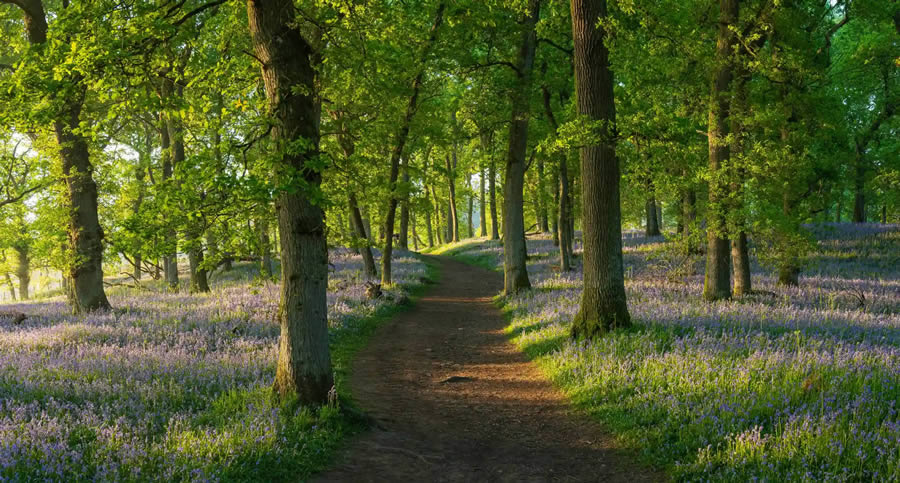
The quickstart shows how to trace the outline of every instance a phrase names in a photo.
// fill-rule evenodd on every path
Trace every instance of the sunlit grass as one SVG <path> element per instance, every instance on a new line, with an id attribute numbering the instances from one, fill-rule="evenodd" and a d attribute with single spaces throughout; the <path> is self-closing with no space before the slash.
<path id="1" fill-rule="evenodd" d="M 657 239 L 645 244 L 634 238 L 626 243 L 627 291 L 635 328 L 613 332 L 594 342 L 574 342 L 569 337 L 569 326 L 580 301 L 581 272 L 559 274 L 545 256 L 531 257 L 529 271 L 535 290 L 501 301 L 510 321 L 507 332 L 583 410 L 601 420 L 624 444 L 642 453 L 649 461 L 665 467 L 681 480 L 854 481 L 896 481 L 900 476 L 900 300 L 899 280 L 900 226 L 820 226 L 827 231 L 798 288 L 778 288 L 771 273 L 759 268 L 754 275 L 757 288 L 775 294 L 713 304 L 701 302 L 702 271 L 685 277 L 670 277 L 647 258 L 663 246 Z M 529 252 L 552 255 L 553 247 L 544 240 L 529 241 Z M 848 253 L 868 253 L 864 262 Z M 866 301 L 861 307 L 855 293 L 862 294 Z"/>
<path id="2" fill-rule="evenodd" d="M 110 293 L 116 311 L 75 317 L 59 299 L 5 306 L 30 315 L 20 327 L 0 321 L 0 480 L 27 481 L 298 481 L 324 468 L 345 436 L 363 427 L 346 382 L 350 359 L 377 327 L 398 309 L 388 298 L 419 290 L 422 278 L 433 274 L 421 260 L 398 252 L 393 276 L 397 282 L 380 301 L 367 301 L 360 257 L 334 250 L 328 298 L 331 345 L 339 402 L 335 407 L 301 408 L 292 401 L 277 401 L 271 390 L 276 358 L 278 285 L 259 280 L 253 268 L 241 266 L 220 280 L 212 294 L 192 295 L 117 288 Z"/>

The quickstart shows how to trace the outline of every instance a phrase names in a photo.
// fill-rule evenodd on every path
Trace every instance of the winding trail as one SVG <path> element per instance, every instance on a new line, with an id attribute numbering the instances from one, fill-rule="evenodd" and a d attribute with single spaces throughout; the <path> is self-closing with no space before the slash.
<path id="1" fill-rule="evenodd" d="M 630 455 L 615 449 L 612 439 L 589 418 L 574 413 L 560 392 L 508 340 L 502 329 L 507 323 L 490 299 L 503 286 L 500 274 L 443 257 L 431 257 L 440 269 L 440 280 L 411 308 L 380 328 L 368 345 L 357 356 L 351 368 L 351 391 L 360 406 L 375 420 L 375 428 L 353 440 L 338 458 L 336 468 L 317 477 L 317 481 L 373 482 L 392 481 L 426 482 L 437 481 L 469 482 L 480 481 L 538 482 L 545 481 L 659 481 L 667 479 L 635 463 Z"/>

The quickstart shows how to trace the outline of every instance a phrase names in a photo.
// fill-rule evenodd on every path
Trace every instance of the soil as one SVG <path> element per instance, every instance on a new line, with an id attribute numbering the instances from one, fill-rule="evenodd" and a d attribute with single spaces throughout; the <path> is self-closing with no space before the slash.
<path id="1" fill-rule="evenodd" d="M 595 421 L 574 411 L 560 392 L 508 340 L 502 329 L 507 324 L 491 299 L 502 288 L 502 275 L 443 257 L 431 257 L 439 267 L 440 279 L 412 308 L 381 327 L 351 366 L 350 386 L 356 402 L 374 419 L 374 428 L 358 436 L 338 458 L 335 469 L 318 476 L 316 481 L 374 482 L 380 481 L 441 482 L 645 481 L 664 481 L 668 478 L 636 463 L 632 454 L 616 448 L 614 441 Z"/>

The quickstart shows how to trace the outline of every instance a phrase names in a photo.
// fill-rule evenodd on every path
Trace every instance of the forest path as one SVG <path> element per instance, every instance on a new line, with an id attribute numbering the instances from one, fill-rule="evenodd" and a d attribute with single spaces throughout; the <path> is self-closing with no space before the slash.
<path id="1" fill-rule="evenodd" d="M 374 482 L 389 481 L 429 482 L 434 481 L 474 482 L 479 481 L 537 482 L 542 481 L 658 481 L 667 479 L 635 463 L 632 456 L 616 449 L 611 438 L 586 416 L 575 414 L 565 399 L 528 359 L 511 344 L 502 330 L 507 322 L 490 300 L 502 286 L 502 275 L 443 257 L 431 257 L 440 269 L 440 279 L 410 310 L 399 314 L 391 321 L 382 326 L 353 362 L 350 376 L 351 391 L 359 405 L 374 419 L 376 427 L 353 440 L 332 470 L 317 476 L 316 481 Z"/>

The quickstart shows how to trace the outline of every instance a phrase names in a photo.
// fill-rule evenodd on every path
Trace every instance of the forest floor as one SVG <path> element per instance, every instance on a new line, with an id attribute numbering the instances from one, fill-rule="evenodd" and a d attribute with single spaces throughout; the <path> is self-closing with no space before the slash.
<path id="1" fill-rule="evenodd" d="M 430 257 L 439 267 L 440 279 L 412 308 L 380 327 L 368 345 L 357 355 L 351 367 L 350 385 L 355 401 L 372 417 L 375 428 L 357 437 L 337 459 L 335 468 L 319 476 L 318 481 L 657 481 L 667 478 L 638 464 L 631 453 L 617 448 L 614 439 L 592 420 L 574 411 L 565 398 L 527 357 L 512 345 L 503 330 L 508 323 L 491 301 L 502 285 L 501 274 L 443 257 Z"/>

